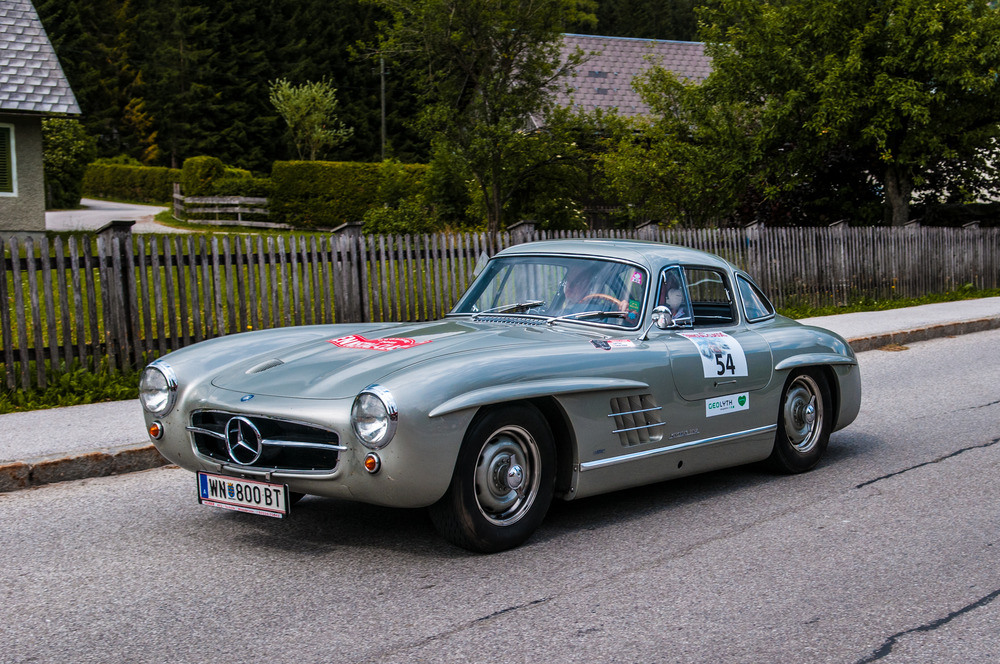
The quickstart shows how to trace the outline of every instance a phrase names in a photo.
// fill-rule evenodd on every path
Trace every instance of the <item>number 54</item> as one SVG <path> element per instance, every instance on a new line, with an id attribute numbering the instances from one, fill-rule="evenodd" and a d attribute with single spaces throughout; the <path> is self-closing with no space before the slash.
<path id="1" fill-rule="evenodd" d="M 731 354 L 725 354 L 725 362 L 723 362 L 723 353 L 715 353 L 715 357 L 716 363 L 719 368 L 717 374 L 721 376 L 728 370 L 733 375 L 735 375 L 736 368 Z"/>

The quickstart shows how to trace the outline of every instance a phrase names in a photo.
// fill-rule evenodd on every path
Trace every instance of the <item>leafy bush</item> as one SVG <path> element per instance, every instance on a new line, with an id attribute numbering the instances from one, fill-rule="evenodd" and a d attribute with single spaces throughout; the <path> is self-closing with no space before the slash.
<path id="1" fill-rule="evenodd" d="M 50 209 L 57 208 L 73 208 L 79 205 L 83 190 L 82 185 L 87 165 L 97 154 L 96 140 L 87 133 L 82 124 L 78 120 L 61 118 L 42 119 L 43 157 L 46 207 Z"/>
<path id="2" fill-rule="evenodd" d="M 346 162 L 293 161 L 274 163 L 271 177 L 273 192 L 270 202 L 271 221 L 280 222 L 303 228 L 332 228 L 347 222 L 362 220 L 368 210 L 384 203 L 382 197 L 392 191 L 416 191 L 428 168 L 424 165 L 400 164 L 393 165 Z M 384 177 L 393 181 L 384 192 L 379 190 Z"/>
<path id="3" fill-rule="evenodd" d="M 401 201 L 396 207 L 386 205 L 369 209 L 363 217 L 363 232 L 367 234 L 417 234 L 430 233 L 438 230 L 439 223 L 436 215 L 430 207 L 418 196 Z"/>
<path id="4" fill-rule="evenodd" d="M 142 203 L 168 204 L 172 199 L 173 183 L 180 181 L 181 169 L 100 163 L 108 160 L 101 160 L 87 166 L 83 179 L 82 188 L 84 195 L 99 198 L 105 198 Z"/>
<path id="5" fill-rule="evenodd" d="M 0 413 L 35 410 L 100 402 L 132 399 L 137 398 L 139 372 L 120 373 L 104 371 L 96 372 L 85 370 L 77 365 L 73 370 L 55 376 L 52 383 L 45 390 L 0 390 Z"/>
<path id="6" fill-rule="evenodd" d="M 227 176 L 212 182 L 210 195 L 217 196 L 270 197 L 272 188 L 271 180 L 267 178 L 243 177 L 231 177 Z"/>
<path id="7" fill-rule="evenodd" d="M 182 166 L 180 179 L 182 192 L 185 196 L 206 196 L 211 195 L 213 182 L 224 177 L 226 168 L 220 159 L 208 156 L 199 156 L 186 159 Z"/>

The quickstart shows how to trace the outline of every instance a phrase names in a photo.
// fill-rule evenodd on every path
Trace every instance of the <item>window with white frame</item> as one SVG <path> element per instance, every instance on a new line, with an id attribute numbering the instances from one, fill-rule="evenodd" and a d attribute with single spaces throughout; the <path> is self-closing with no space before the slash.
<path id="1" fill-rule="evenodd" d="M 16 162 L 15 149 L 14 126 L 9 124 L 0 124 L 0 196 L 17 196 Z"/>

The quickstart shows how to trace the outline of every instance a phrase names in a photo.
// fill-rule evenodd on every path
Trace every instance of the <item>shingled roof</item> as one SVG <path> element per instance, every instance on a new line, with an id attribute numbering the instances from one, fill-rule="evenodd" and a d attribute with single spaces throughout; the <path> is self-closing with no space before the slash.
<path id="1" fill-rule="evenodd" d="M 62 113 L 80 114 L 80 109 L 41 22 L 30 0 L 3 0 L 0 4 L 0 111 L 52 114 Z"/>
<path id="2" fill-rule="evenodd" d="M 558 90 L 555 101 L 561 106 L 571 106 L 588 112 L 597 109 L 617 109 L 621 116 L 634 116 L 648 114 L 649 108 L 632 88 L 632 80 L 651 66 L 651 60 L 662 65 L 679 76 L 695 82 L 703 81 L 711 73 L 711 60 L 704 52 L 704 43 L 565 34 L 563 40 L 562 50 L 564 57 L 579 47 L 590 58 L 575 70 L 576 76 L 564 82 L 573 89 L 569 92 Z"/>

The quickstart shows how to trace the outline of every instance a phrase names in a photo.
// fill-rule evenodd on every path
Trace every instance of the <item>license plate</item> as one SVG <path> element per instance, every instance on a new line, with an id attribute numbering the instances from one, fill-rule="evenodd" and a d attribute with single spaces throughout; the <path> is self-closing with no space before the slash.
<path id="1" fill-rule="evenodd" d="M 224 509 L 277 518 L 282 518 L 289 515 L 288 490 L 286 485 L 268 483 L 197 472 L 198 499 L 201 504 Z"/>

